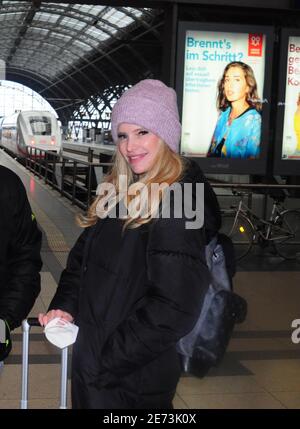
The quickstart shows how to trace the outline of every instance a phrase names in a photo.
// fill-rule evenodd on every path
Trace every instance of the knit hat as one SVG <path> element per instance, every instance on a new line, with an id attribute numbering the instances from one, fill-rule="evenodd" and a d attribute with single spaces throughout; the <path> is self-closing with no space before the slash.
<path id="1" fill-rule="evenodd" d="M 172 88 L 168 87 L 162 82 L 158 80 L 148 79 L 141 81 L 123 93 L 123 94 L 113 107 L 111 118 L 111 123 L 112 137 L 117 143 L 118 127 L 121 123 L 128 123 L 137 125 L 145 128 L 159 137 L 175 152 L 178 152 L 179 144 L 181 133 L 181 126 L 178 113 L 176 92 Z"/>

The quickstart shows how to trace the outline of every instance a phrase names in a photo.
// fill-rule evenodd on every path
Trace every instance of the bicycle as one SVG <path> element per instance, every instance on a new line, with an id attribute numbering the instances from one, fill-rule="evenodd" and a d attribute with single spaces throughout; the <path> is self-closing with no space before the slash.
<path id="1" fill-rule="evenodd" d="M 227 210 L 222 210 L 222 227 L 221 232 L 226 233 L 232 240 L 235 246 L 237 256 L 235 260 L 240 260 L 246 256 L 250 251 L 254 243 L 258 243 L 262 248 L 271 243 L 277 254 L 285 259 L 292 260 L 300 260 L 300 209 L 286 209 L 282 203 L 286 197 L 278 197 L 272 196 L 273 202 L 270 218 L 266 220 L 256 215 L 244 202 L 244 196 L 249 194 L 244 191 L 233 191 L 234 195 L 240 196 L 240 200 L 237 206 L 232 206 Z"/>

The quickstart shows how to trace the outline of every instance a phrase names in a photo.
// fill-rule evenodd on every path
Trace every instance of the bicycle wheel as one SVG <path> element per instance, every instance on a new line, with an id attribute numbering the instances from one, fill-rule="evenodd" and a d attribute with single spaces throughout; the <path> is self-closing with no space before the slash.
<path id="1" fill-rule="evenodd" d="M 252 246 L 254 238 L 254 232 L 253 228 L 251 224 L 247 218 L 241 214 L 239 214 L 236 221 L 235 220 L 236 213 L 223 213 L 222 218 L 222 225 L 221 232 L 229 236 L 232 240 L 234 245 L 236 256 L 236 261 L 240 260 L 248 254 Z"/>
<path id="2" fill-rule="evenodd" d="M 276 235 L 274 240 L 274 244 L 278 254 L 284 258 L 292 260 L 299 259 L 300 262 L 300 211 L 294 210 L 288 210 L 282 214 L 276 219 L 275 226 L 280 228 L 276 231 Z"/>

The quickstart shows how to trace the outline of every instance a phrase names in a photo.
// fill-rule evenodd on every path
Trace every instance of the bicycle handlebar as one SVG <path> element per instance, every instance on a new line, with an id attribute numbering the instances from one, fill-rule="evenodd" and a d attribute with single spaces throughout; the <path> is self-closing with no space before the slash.
<path id="1" fill-rule="evenodd" d="M 252 192 L 245 190 L 240 190 L 232 189 L 232 194 L 234 195 L 243 196 L 247 195 L 252 194 Z"/>
<path id="2" fill-rule="evenodd" d="M 269 193 L 268 195 L 275 203 L 279 203 L 285 201 L 285 200 L 287 197 L 288 196 L 284 194 L 276 195 Z M 248 196 L 253 194 L 253 192 L 246 190 L 242 190 L 232 189 L 232 193 L 234 196 L 245 197 L 243 196 Z"/>

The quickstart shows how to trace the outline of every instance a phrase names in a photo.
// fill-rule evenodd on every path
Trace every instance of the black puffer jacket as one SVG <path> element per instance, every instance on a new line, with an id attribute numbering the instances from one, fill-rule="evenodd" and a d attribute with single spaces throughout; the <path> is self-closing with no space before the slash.
<path id="1" fill-rule="evenodd" d="M 205 239 L 203 230 L 185 229 L 185 219 L 156 219 L 145 227 L 128 230 L 122 236 L 122 223 L 117 219 L 106 219 L 98 222 L 95 226 L 84 231 L 70 253 L 66 269 L 62 275 L 57 292 L 49 309 L 62 309 L 72 314 L 80 328 L 77 340 L 73 349 L 72 390 L 73 408 L 91 408 L 120 407 L 121 402 L 108 402 L 107 398 L 117 389 L 132 393 L 132 401 L 127 403 L 127 408 L 142 406 L 152 402 L 143 402 L 143 398 L 149 398 L 174 392 L 180 375 L 180 368 L 175 346 L 178 339 L 191 330 L 197 319 L 208 284 L 208 272 L 205 262 L 204 249 Z M 206 181 L 206 209 L 210 230 L 220 225 L 218 203 Z M 203 182 L 203 176 L 198 166 L 190 164 L 183 182 Z"/>
<path id="2" fill-rule="evenodd" d="M 6 319 L 11 329 L 17 328 L 28 314 L 33 306 L 36 298 L 40 291 L 40 277 L 39 272 L 41 268 L 42 264 L 40 256 L 41 242 L 41 233 L 38 228 L 29 204 L 24 186 L 18 176 L 10 170 L 0 165 L 0 278 L 0 319 Z"/>

